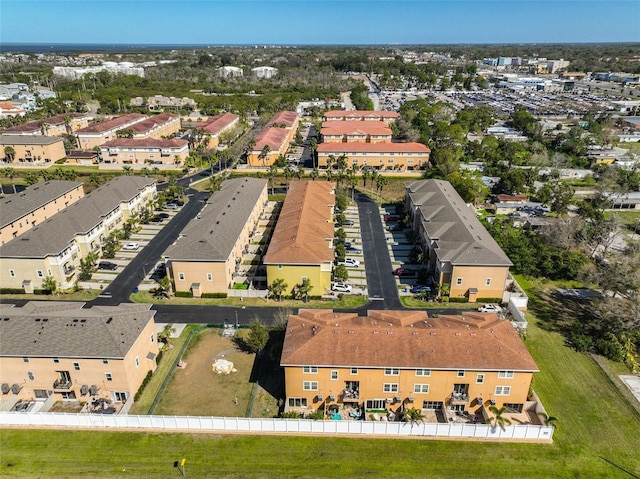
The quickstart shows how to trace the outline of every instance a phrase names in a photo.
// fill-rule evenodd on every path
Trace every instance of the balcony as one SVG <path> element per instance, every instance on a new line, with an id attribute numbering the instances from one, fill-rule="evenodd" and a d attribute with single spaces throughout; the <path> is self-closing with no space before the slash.
<path id="1" fill-rule="evenodd" d="M 451 396 L 450 404 L 465 404 L 469 402 L 469 396 L 467 393 L 461 392 L 453 392 Z"/>
<path id="2" fill-rule="evenodd" d="M 73 266 L 65 266 L 64 269 L 65 276 L 67 276 L 68 277 L 73 275 L 76 269 L 76 267 L 72 265 Z"/>
<path id="3" fill-rule="evenodd" d="M 53 382 L 53 389 L 61 390 L 67 390 L 71 388 L 73 383 L 69 380 L 66 380 L 60 379 Z"/>

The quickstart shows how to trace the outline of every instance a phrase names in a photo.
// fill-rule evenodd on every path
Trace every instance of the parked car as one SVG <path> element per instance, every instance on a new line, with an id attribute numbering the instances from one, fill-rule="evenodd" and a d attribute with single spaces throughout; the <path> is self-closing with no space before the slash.
<path id="1" fill-rule="evenodd" d="M 417 285 L 413 287 L 412 287 L 410 291 L 411 293 L 415 294 L 425 292 L 429 293 L 431 292 L 431 288 L 428 286 L 421 285 Z"/>
<path id="2" fill-rule="evenodd" d="M 477 309 L 479 312 L 492 313 L 499 313 L 503 310 L 500 306 L 493 304 L 485 304 Z"/>
<path id="3" fill-rule="evenodd" d="M 124 245 L 123 245 L 122 249 L 125 250 L 137 250 L 139 247 L 139 243 L 131 242 Z"/>
<path id="4" fill-rule="evenodd" d="M 162 218 L 158 215 L 154 216 L 153 216 L 149 221 L 153 223 L 159 223 L 163 221 L 163 218 Z"/>
<path id="5" fill-rule="evenodd" d="M 387 222 L 396 222 L 400 220 L 400 216 L 398 215 L 392 214 L 390 215 L 385 215 L 384 217 L 384 221 Z"/>
<path id="6" fill-rule="evenodd" d="M 418 272 L 414 269 L 402 267 L 396 269 L 393 273 L 394 275 L 401 276 L 405 276 L 414 275 Z"/>
<path id="7" fill-rule="evenodd" d="M 353 258 L 346 258 L 342 261 L 338 261 L 338 263 L 337 264 L 346 266 L 347 267 L 352 267 L 356 268 L 360 266 L 360 262 L 357 260 Z"/>
<path id="8" fill-rule="evenodd" d="M 166 213 L 162 212 L 164 213 L 159 213 L 157 216 L 164 219 L 170 218 L 170 215 L 167 213 Z"/>
<path id="9" fill-rule="evenodd" d="M 100 261 L 98 264 L 97 268 L 99 269 L 110 270 L 112 271 L 117 269 L 118 265 L 115 263 L 107 261 Z"/>
<path id="10" fill-rule="evenodd" d="M 349 219 L 346 219 L 343 224 L 343 226 L 354 226 L 354 221 Z"/>
<path id="11" fill-rule="evenodd" d="M 175 203 L 167 203 L 164 207 L 165 209 L 172 210 L 176 210 L 178 209 L 178 205 Z"/>
<path id="12" fill-rule="evenodd" d="M 349 253 L 359 254 L 362 253 L 362 250 L 358 248 L 351 246 L 346 248 L 346 252 Z"/>
<path id="13" fill-rule="evenodd" d="M 349 285 L 344 283 L 333 283 L 331 290 L 336 292 L 351 293 L 353 288 Z"/>

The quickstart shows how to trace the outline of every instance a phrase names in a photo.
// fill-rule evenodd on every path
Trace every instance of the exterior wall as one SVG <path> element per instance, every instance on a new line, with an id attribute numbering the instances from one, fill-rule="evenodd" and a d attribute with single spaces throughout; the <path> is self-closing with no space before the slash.
<path id="1" fill-rule="evenodd" d="M 156 126 L 152 129 L 150 131 L 134 134 L 133 139 L 143 139 L 147 138 L 156 139 L 163 139 L 163 137 L 172 136 L 176 133 L 180 131 L 181 126 L 180 117 L 175 117 L 164 123 Z"/>
<path id="2" fill-rule="evenodd" d="M 199 283 L 201 293 L 213 293 L 222 292 L 226 293 L 232 282 L 232 276 L 235 266 L 235 261 L 231 262 L 213 262 L 171 261 L 168 270 L 176 291 L 190 291 L 192 284 Z M 212 279 L 208 281 L 207 274 L 212 274 Z M 185 278 L 180 280 L 180 274 Z"/>
<path id="3" fill-rule="evenodd" d="M 323 134 L 322 139 L 322 143 L 369 143 L 392 142 L 392 135 L 377 135 L 365 134 L 361 135 L 351 134 Z"/>
<path id="4" fill-rule="evenodd" d="M 35 399 L 34 389 L 52 391 L 58 400 L 62 400 L 62 392 L 74 392 L 77 400 L 87 401 L 92 395 L 81 396 L 81 385 L 96 385 L 99 389 L 98 397 L 107 397 L 113 400 L 112 392 L 126 392 L 129 398 L 135 394 L 148 371 L 156 368 L 155 359 L 150 360 L 146 357 L 149 351 L 157 355 L 158 349 L 154 321 L 150 321 L 124 359 L 108 359 L 108 364 L 104 364 L 102 359 L 86 358 L 59 358 L 59 363 L 54 363 L 54 357 L 41 358 L 29 357 L 27 363 L 22 358 L 0 357 L 0 383 L 23 385 L 18 397 L 26 400 Z M 59 379 L 58 371 L 68 371 L 72 385 L 66 389 L 54 389 L 54 382 Z M 112 374 L 112 381 L 107 381 L 105 373 Z M 135 357 L 139 357 L 139 367 L 135 363 Z M 75 370 L 74 363 L 78 363 L 80 370 Z M 30 379 L 28 372 L 33 373 L 34 379 Z M 9 392 L 8 396 L 13 396 L 13 392 Z M 153 342 L 150 341 L 153 333 Z"/>
<path id="5" fill-rule="evenodd" d="M 78 185 L 77 187 L 61 196 L 34 210 L 30 213 L 16 220 L 3 228 L 0 229 L 0 245 L 5 243 L 25 232 L 31 229 L 36 225 L 41 223 L 55 214 L 61 211 L 65 208 L 84 196 L 84 190 L 82 185 Z"/>
<path id="6" fill-rule="evenodd" d="M 307 276 L 313 288 L 310 294 L 314 296 L 321 295 L 331 288 L 331 263 L 319 265 L 289 265 L 283 264 L 281 268 L 276 264 L 267 265 L 267 280 L 269 285 L 276 279 L 282 279 L 288 284 L 287 288 L 283 294 L 288 295 L 295 286 L 302 283 L 302 278 Z"/>
<path id="7" fill-rule="evenodd" d="M 354 402 L 361 406 L 368 400 L 385 400 L 385 409 L 396 410 L 403 404 L 410 404 L 409 398 L 413 398 L 413 407 L 422 408 L 424 401 L 443 402 L 446 409 L 452 405 L 452 395 L 455 384 L 468 385 L 466 398 L 454 401 L 456 405 L 463 405 L 467 411 L 475 411 L 483 405 L 488 406 L 493 399 L 497 407 L 501 407 L 506 403 L 525 404 L 532 378 L 532 372 L 514 372 L 513 378 L 498 378 L 498 371 L 484 371 L 466 370 L 463 377 L 458 377 L 458 371 L 431 370 L 430 376 L 416 376 L 416 369 L 401 369 L 397 376 L 385 375 L 382 368 L 363 369 L 356 366 L 358 374 L 352 374 L 350 367 L 318 367 L 318 373 L 305 373 L 302 367 L 285 367 L 286 409 L 305 411 L 316 409 L 333 404 L 342 404 L 346 401 L 343 393 L 346 381 L 357 381 L 359 385 L 359 394 L 357 399 L 346 399 L 347 402 Z M 307 408 L 289 407 L 289 398 L 307 398 Z M 314 391 L 304 389 L 304 381 L 317 381 L 318 389 Z M 496 395 L 496 386 L 507 386 L 511 388 L 508 395 Z M 383 384 L 398 384 L 398 392 L 386 392 Z M 415 392 L 415 385 L 428 385 L 428 392 Z M 484 374 L 483 383 L 478 385 L 478 374 Z M 331 379 L 332 370 L 338 373 L 338 380 Z M 332 401 L 328 399 L 331 394 L 336 398 Z M 317 395 L 322 395 L 323 401 L 317 399 Z M 477 403 L 477 398 L 482 398 L 482 403 Z M 400 401 L 395 401 L 395 397 L 400 397 Z"/>
<path id="8" fill-rule="evenodd" d="M 477 298 L 502 298 L 505 287 L 509 269 L 508 267 L 465 266 L 454 266 L 451 274 L 450 297 L 463 297 L 468 295 L 469 288 L 474 288 L 478 289 Z M 458 285 L 456 279 L 461 278 L 462 284 Z M 487 279 L 490 279 L 490 285 L 486 285 Z"/>
<path id="9" fill-rule="evenodd" d="M 429 161 L 429 153 L 412 153 L 398 152 L 384 153 L 366 152 L 356 153 L 344 151 L 344 153 L 347 157 L 348 164 L 355 164 L 361 168 L 367 166 L 373 167 L 377 169 L 399 169 L 403 170 L 412 169 L 419 169 Z M 317 152 L 318 158 L 318 166 L 326 169 L 329 156 L 332 155 L 336 157 L 342 154 L 339 152 Z"/>
<path id="10" fill-rule="evenodd" d="M 3 151 L 6 146 L 14 147 L 15 155 L 12 162 L 54 162 L 59 160 L 65 158 L 66 154 L 64 147 L 63 139 L 60 139 L 54 143 L 46 145 L 30 145 L 14 144 L 6 140 L 0 145 L 0 149 Z"/>
<path id="11" fill-rule="evenodd" d="M 177 149 L 171 149 L 169 154 L 163 153 L 164 149 L 147 147 L 133 148 L 127 147 L 117 148 L 109 147 L 111 148 L 101 147 L 102 163 L 133 164 L 142 164 L 146 163 L 157 164 L 178 164 L 184 162 L 189 153 L 188 145 L 183 148 Z"/>
<path id="12" fill-rule="evenodd" d="M 289 142 L 284 142 L 278 150 L 272 150 L 263 158 L 261 155 L 261 150 L 254 150 L 250 152 L 247 157 L 247 161 L 249 166 L 254 167 L 268 167 L 274 164 L 280 155 L 285 155 L 288 149 Z"/>

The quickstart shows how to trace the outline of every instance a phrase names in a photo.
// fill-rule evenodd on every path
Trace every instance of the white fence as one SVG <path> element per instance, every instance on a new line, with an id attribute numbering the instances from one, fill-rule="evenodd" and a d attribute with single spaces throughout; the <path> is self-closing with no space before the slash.
<path id="1" fill-rule="evenodd" d="M 507 426 L 504 430 L 487 424 L 426 423 L 412 425 L 408 423 L 376 421 L 335 421 L 296 419 L 186 416 L 111 415 L 58 413 L 32 413 L 0 412 L 0 426 L 94 428 L 117 428 L 174 431 L 196 430 L 206 432 L 228 432 L 289 434 L 366 435 L 394 437 L 414 436 L 418 437 L 465 438 L 475 438 L 508 441 L 512 440 L 538 442 L 551 442 L 554 430 L 553 426 L 526 425 Z"/>

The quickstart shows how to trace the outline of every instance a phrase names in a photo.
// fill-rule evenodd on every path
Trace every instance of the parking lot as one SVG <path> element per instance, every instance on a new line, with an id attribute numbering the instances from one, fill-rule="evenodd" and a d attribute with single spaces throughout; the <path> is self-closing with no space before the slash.
<path id="1" fill-rule="evenodd" d="M 364 258 L 362 250 L 362 240 L 360 232 L 360 221 L 357 206 L 353 205 L 348 207 L 345 212 L 345 216 L 348 223 L 353 222 L 353 224 L 345 225 L 342 227 L 346 234 L 346 242 L 351 245 L 351 249 L 347 249 L 346 258 L 350 258 L 359 262 L 359 267 L 353 267 L 347 266 L 349 279 L 345 282 L 353 288 L 351 294 L 366 294 L 367 288 L 366 274 Z"/>

